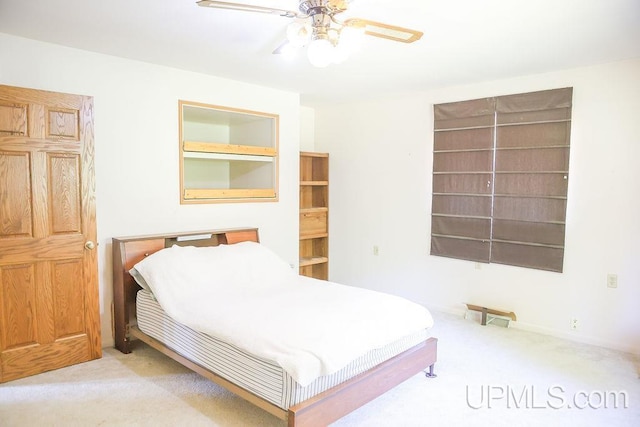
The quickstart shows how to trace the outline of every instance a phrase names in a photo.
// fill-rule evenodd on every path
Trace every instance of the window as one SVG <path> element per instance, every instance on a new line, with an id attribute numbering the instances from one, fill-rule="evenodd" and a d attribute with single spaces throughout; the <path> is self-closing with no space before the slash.
<path id="1" fill-rule="evenodd" d="M 434 105 L 434 143 L 431 254 L 488 263 L 498 263 L 561 272 L 563 268 L 566 203 L 567 199 L 572 93 L 572 87 L 552 90 Z"/>
<path id="2" fill-rule="evenodd" d="M 278 145 L 278 115 L 179 101 L 181 203 L 207 203 L 237 201 L 277 201 Z"/>

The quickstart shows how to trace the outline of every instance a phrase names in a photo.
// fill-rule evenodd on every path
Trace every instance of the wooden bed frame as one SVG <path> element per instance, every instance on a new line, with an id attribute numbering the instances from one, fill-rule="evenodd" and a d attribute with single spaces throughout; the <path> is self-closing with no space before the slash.
<path id="1" fill-rule="evenodd" d="M 259 397 L 227 380 L 213 372 L 187 359 L 155 339 L 145 334 L 136 327 L 135 293 L 140 289 L 128 272 L 135 264 L 145 257 L 159 250 L 173 245 L 210 246 L 248 241 L 259 242 L 258 231 L 255 227 L 246 229 L 212 230 L 195 232 L 118 238 L 112 238 L 114 303 L 113 308 L 113 328 L 116 348 L 124 353 L 131 353 L 131 340 L 137 338 L 185 366 L 274 415 L 288 422 L 288 427 L 316 426 L 327 425 L 339 419 L 382 394 L 421 371 L 428 370 L 427 376 L 433 376 L 433 367 L 437 358 L 437 338 L 431 338 L 351 379 L 311 398 L 285 410 Z"/>

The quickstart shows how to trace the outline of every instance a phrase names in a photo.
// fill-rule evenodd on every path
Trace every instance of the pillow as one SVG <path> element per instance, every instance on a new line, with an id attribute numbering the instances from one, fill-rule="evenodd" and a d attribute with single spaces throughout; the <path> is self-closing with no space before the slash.
<path id="1" fill-rule="evenodd" d="M 134 267 L 129 270 L 129 274 L 133 277 L 136 283 L 142 288 L 148 291 L 150 291 L 150 287 L 149 286 L 142 275 L 141 276 L 140 272 Z"/>
<path id="2" fill-rule="evenodd" d="M 265 246 L 255 242 L 241 242 L 229 245 L 221 245 L 213 247 L 174 246 L 160 250 L 138 262 L 130 271 L 135 280 L 144 288 L 156 294 L 166 288 L 180 288 L 182 293 L 205 287 L 210 289 L 219 287 L 221 291 L 230 286 L 265 290 L 272 286 L 278 286 L 287 278 L 295 274 L 289 264 Z"/>

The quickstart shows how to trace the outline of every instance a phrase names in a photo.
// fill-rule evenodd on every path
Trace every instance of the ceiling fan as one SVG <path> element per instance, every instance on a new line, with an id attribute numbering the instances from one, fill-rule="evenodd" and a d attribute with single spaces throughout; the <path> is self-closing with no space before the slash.
<path id="1" fill-rule="evenodd" d="M 294 19 L 287 28 L 287 40 L 273 52 L 282 53 L 288 49 L 307 46 L 307 55 L 312 65 L 322 67 L 345 60 L 354 49 L 362 35 L 372 36 L 398 42 L 411 43 L 420 39 L 424 33 L 419 31 L 359 18 L 350 18 L 343 21 L 338 20 L 335 16 L 347 10 L 349 3 L 354 0 L 299 0 L 299 11 L 294 11 L 246 4 L 212 0 L 198 0 L 198 6 L 232 10 L 273 14 Z"/>

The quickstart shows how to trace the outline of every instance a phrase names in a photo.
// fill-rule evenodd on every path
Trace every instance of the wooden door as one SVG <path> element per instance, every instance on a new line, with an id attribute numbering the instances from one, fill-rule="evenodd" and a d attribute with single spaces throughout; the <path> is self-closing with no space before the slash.
<path id="1" fill-rule="evenodd" d="M 34 90 L 0 85 L 0 383 L 101 357 L 100 323 L 97 278 L 94 176 L 93 98 L 89 97 Z"/>

